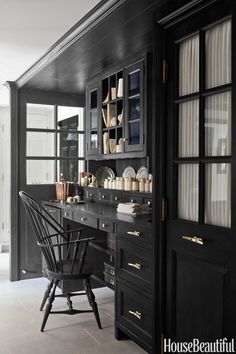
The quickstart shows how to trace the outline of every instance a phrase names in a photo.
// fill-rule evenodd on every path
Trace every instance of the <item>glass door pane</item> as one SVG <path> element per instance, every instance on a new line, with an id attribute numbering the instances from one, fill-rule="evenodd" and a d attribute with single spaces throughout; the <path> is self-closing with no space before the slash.
<path id="1" fill-rule="evenodd" d="M 179 48 L 179 96 L 182 96 L 194 93 L 199 91 L 199 37 L 200 36 L 196 35 L 192 37 L 184 40 L 180 43 Z"/>
<path id="2" fill-rule="evenodd" d="M 207 224 L 211 224 L 220 226 L 229 227 L 231 226 L 231 164 L 227 163 L 214 163 L 212 164 L 206 164 L 205 169 L 205 221 Z"/>
<path id="3" fill-rule="evenodd" d="M 228 20 L 207 30 L 205 34 L 205 40 L 206 62 L 206 88 L 211 88 L 229 83 L 231 82 L 231 20 Z"/>
<path id="4" fill-rule="evenodd" d="M 188 220 L 194 221 L 198 221 L 199 197 L 199 168 L 198 164 L 180 164 L 178 167 L 178 218 Z"/>
<path id="5" fill-rule="evenodd" d="M 225 92 L 223 93 L 206 97 L 205 104 L 205 156 L 223 156 L 231 154 L 231 92 Z"/>
<path id="6" fill-rule="evenodd" d="M 189 101 L 179 104 L 179 157 L 195 157 L 199 156 L 199 99 L 195 100 Z"/>

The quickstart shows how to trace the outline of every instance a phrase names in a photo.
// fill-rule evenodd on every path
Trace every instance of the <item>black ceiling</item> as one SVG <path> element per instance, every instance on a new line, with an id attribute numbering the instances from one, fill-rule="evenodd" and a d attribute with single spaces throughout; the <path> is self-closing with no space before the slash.
<path id="1" fill-rule="evenodd" d="M 153 42 L 153 15 L 154 11 L 157 7 L 162 6 L 160 11 L 164 14 L 189 1 L 185 0 L 172 1 L 172 5 L 168 0 L 127 0 L 125 1 L 116 1 L 121 3 L 114 11 L 105 17 L 91 29 L 58 56 L 47 64 L 43 66 L 41 70 L 32 75 L 24 83 L 24 75 L 17 81 L 18 85 L 23 81 L 23 87 L 26 88 L 72 93 L 84 93 L 86 80 L 91 76 L 103 70 L 107 67 L 118 62 L 135 53 Z M 31 68 L 31 73 L 36 69 L 39 62 Z"/>

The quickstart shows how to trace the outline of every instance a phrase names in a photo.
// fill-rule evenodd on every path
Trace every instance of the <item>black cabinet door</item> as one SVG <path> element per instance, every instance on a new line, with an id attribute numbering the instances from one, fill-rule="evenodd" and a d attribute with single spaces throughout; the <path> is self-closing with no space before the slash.
<path id="1" fill-rule="evenodd" d="M 101 151 L 101 134 L 100 130 L 101 123 L 100 90 L 100 85 L 98 79 L 93 81 L 89 82 L 87 86 L 86 103 L 86 138 L 87 156 L 91 157 L 92 156 L 98 156 Z"/>
<path id="2" fill-rule="evenodd" d="M 125 130 L 125 152 L 143 151 L 144 147 L 144 124 L 145 120 L 144 103 L 144 61 L 141 61 L 125 69 Z"/>
<path id="3" fill-rule="evenodd" d="M 166 257 L 167 263 L 166 276 L 167 292 L 166 307 L 166 331 L 165 336 L 178 341 L 189 341 L 196 337 L 202 341 L 214 341 L 219 338 L 234 338 L 236 333 L 236 305 L 235 301 L 236 285 L 236 268 L 235 253 L 236 249 L 235 228 L 235 188 L 230 182 L 235 173 L 235 159 L 234 154 L 236 134 L 231 128 L 231 116 L 236 108 L 232 97 L 235 93 L 231 84 L 234 79 L 231 74 L 231 52 L 236 53 L 231 41 L 232 20 L 229 16 L 231 12 L 231 1 L 217 1 L 202 10 L 196 11 L 178 22 L 173 17 L 173 22 L 168 24 L 166 35 L 167 58 L 169 63 L 169 78 L 167 84 L 167 139 L 166 143 L 167 153 L 166 190 L 169 207 L 169 214 L 166 223 Z"/>

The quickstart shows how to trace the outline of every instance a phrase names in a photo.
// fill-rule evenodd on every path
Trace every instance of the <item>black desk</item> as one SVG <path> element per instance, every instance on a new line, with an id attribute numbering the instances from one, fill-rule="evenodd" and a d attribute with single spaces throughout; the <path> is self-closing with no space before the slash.
<path id="1" fill-rule="evenodd" d="M 131 338 L 146 350 L 151 353 L 152 352 L 153 328 L 153 296 L 152 279 L 153 275 L 152 230 L 151 215 L 132 216 L 127 214 L 117 213 L 116 205 L 108 203 L 94 202 L 86 201 L 83 203 L 75 205 L 66 203 L 50 202 L 45 203 L 49 212 L 59 211 L 63 220 L 88 226 L 93 232 L 97 239 L 91 243 L 92 247 L 99 249 L 108 255 L 115 258 L 115 286 L 104 281 L 104 279 L 95 276 L 96 280 L 101 281 L 104 286 L 108 286 L 115 290 L 115 334 L 117 339 L 121 339 L 125 335 Z M 104 233 L 111 233 L 115 235 L 116 243 L 116 247 L 114 250 L 107 247 L 104 237 Z M 97 258 L 95 262 L 100 262 Z"/>

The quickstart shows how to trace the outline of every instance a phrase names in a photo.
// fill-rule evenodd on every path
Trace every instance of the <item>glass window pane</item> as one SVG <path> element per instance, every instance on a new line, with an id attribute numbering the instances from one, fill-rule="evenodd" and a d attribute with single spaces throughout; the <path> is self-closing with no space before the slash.
<path id="1" fill-rule="evenodd" d="M 129 123 L 129 144 L 131 145 L 135 145 L 140 143 L 140 121 L 136 121 L 138 122 L 133 122 Z"/>
<path id="2" fill-rule="evenodd" d="M 50 160 L 27 160 L 26 163 L 26 178 L 27 184 L 54 184 L 55 182 L 55 162 Z"/>
<path id="3" fill-rule="evenodd" d="M 231 82 L 231 21 L 229 20 L 213 27 L 206 31 L 205 35 L 206 57 L 206 88 L 210 88 L 229 83 Z"/>
<path id="4" fill-rule="evenodd" d="M 55 154 L 55 134 L 53 133 L 39 132 L 27 132 L 27 156 L 44 156 L 53 157 Z"/>
<path id="5" fill-rule="evenodd" d="M 133 120 L 140 119 L 140 98 L 138 97 L 134 97 L 136 98 L 129 99 L 129 120 Z"/>
<path id="6" fill-rule="evenodd" d="M 198 221 L 199 197 L 199 166 L 196 164 L 180 164 L 178 167 L 178 218 L 188 220 L 194 221 Z"/>
<path id="7" fill-rule="evenodd" d="M 97 96 L 97 90 L 93 90 L 95 91 L 90 92 L 90 109 L 98 108 L 97 107 L 97 101 L 98 97 Z"/>
<path id="8" fill-rule="evenodd" d="M 57 180 L 59 181 L 61 180 L 61 176 L 63 176 L 64 181 L 75 182 L 77 183 L 79 180 L 79 173 L 84 172 L 85 170 L 85 161 L 79 160 L 72 160 L 69 159 L 65 160 L 58 160 L 57 163 Z"/>
<path id="9" fill-rule="evenodd" d="M 54 105 L 49 105 L 33 104 L 27 103 L 26 107 L 27 121 L 27 128 L 46 129 L 55 129 Z"/>
<path id="10" fill-rule="evenodd" d="M 64 132 L 58 133 L 58 142 L 57 149 L 58 157 L 78 157 L 80 158 L 84 157 L 84 134 L 79 134 L 78 132 L 72 131 L 66 131 L 68 132 Z"/>
<path id="11" fill-rule="evenodd" d="M 128 95 L 131 96 L 135 95 L 140 93 L 140 70 L 137 70 L 137 71 L 130 73 L 129 72 L 128 87 Z"/>
<path id="12" fill-rule="evenodd" d="M 98 121 L 97 116 L 97 110 L 94 110 L 90 112 L 90 126 L 92 129 L 97 128 L 97 119 Z"/>
<path id="13" fill-rule="evenodd" d="M 231 154 L 231 92 L 225 92 L 223 93 L 207 97 L 205 103 L 205 156 L 223 156 Z"/>
<path id="14" fill-rule="evenodd" d="M 62 106 L 58 106 L 58 122 L 60 122 L 58 125 L 60 129 L 69 129 L 84 130 L 84 108 L 82 107 L 74 107 Z"/>
<path id="15" fill-rule="evenodd" d="M 90 135 L 90 143 L 89 141 L 90 145 L 90 148 L 93 149 L 97 149 L 98 145 L 98 133 L 96 132 L 91 132 Z"/>
<path id="16" fill-rule="evenodd" d="M 199 156 L 199 99 L 182 103 L 179 106 L 179 157 L 194 157 Z"/>
<path id="17" fill-rule="evenodd" d="M 205 169 L 205 223 L 210 224 L 226 227 L 231 227 L 231 164 L 227 163 L 214 163 L 212 164 L 206 164 Z"/>
<path id="18" fill-rule="evenodd" d="M 199 91 L 199 36 L 197 35 L 182 41 L 179 48 L 179 95 L 181 96 L 193 93 Z"/>

